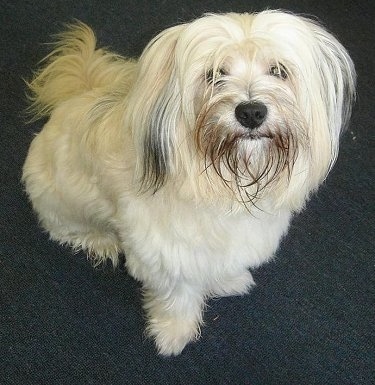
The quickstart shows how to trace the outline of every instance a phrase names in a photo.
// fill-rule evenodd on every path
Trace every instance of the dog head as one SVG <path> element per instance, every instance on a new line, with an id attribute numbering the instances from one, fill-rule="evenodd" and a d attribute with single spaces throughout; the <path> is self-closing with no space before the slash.
<path id="1" fill-rule="evenodd" d="M 355 73 L 353 63 L 343 46 L 329 33 L 313 21 L 287 13 L 276 11 L 267 11 L 257 14 L 243 14 L 207 15 L 192 22 L 167 29 L 151 41 L 141 56 L 135 86 L 130 99 L 130 120 L 137 153 L 137 176 L 143 189 L 156 191 L 169 182 L 194 185 L 194 191 L 202 191 L 214 197 L 222 187 L 239 201 L 255 203 L 266 196 L 273 196 L 279 204 L 286 203 L 293 209 L 299 209 L 311 191 L 315 190 L 324 179 L 334 163 L 338 153 L 340 134 L 348 123 L 355 91 Z"/>

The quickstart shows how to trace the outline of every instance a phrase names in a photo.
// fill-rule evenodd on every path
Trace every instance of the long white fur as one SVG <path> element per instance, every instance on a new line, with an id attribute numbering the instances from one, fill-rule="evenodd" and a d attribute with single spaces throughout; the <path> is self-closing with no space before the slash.
<path id="1" fill-rule="evenodd" d="M 164 355 L 179 354 L 188 342 L 199 336 L 205 300 L 209 297 L 247 293 L 254 282 L 248 269 L 260 265 L 273 256 L 294 212 L 301 210 L 309 196 L 325 178 L 337 157 L 340 133 L 348 120 L 355 87 L 355 72 L 351 59 L 340 43 L 319 25 L 301 17 L 277 11 L 267 11 L 256 14 L 207 15 L 190 23 L 173 27 L 161 33 L 148 45 L 138 61 L 126 59 L 96 47 L 95 37 L 90 28 L 81 23 L 69 27 L 30 84 L 33 111 L 36 118 L 47 115 L 50 119 L 32 142 L 24 167 L 23 178 L 29 196 L 43 226 L 55 240 L 86 251 L 97 264 L 108 258 L 116 265 L 120 251 L 125 253 L 128 272 L 143 283 L 144 290 L 144 307 L 148 316 L 148 333 L 154 337 L 159 352 Z M 268 108 L 267 120 L 260 129 L 292 136 L 295 155 L 290 165 L 273 179 L 266 176 L 253 185 L 244 188 L 223 164 L 220 176 L 197 144 L 197 129 L 208 129 L 213 142 L 243 129 L 233 114 L 237 104 L 255 99 L 264 101 Z M 266 164 L 273 144 L 269 137 L 256 140 L 244 140 L 238 148 L 238 155 L 250 160 L 249 172 L 255 172 Z M 216 75 L 222 66 L 226 68 L 225 86 L 220 88 L 207 84 L 206 73 L 212 67 Z M 273 61 L 284 64 L 290 77 L 284 80 L 270 76 L 269 67 Z M 253 201 L 243 202 L 243 193 L 254 196 Z M 198 122 L 203 115 L 207 126 L 198 127 Z"/>

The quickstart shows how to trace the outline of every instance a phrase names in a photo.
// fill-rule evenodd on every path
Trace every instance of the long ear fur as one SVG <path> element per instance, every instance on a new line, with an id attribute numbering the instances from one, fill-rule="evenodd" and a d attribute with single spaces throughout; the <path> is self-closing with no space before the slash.
<path id="1" fill-rule="evenodd" d="M 304 161 L 309 165 L 308 184 L 308 190 L 312 191 L 319 186 L 326 177 L 337 159 L 340 135 L 347 125 L 351 114 L 352 105 L 355 98 L 356 75 L 353 63 L 347 51 L 337 39 L 318 24 L 310 20 L 301 18 L 309 33 L 302 32 L 298 41 L 301 47 L 297 54 L 302 60 L 299 65 L 299 73 L 303 77 L 298 94 L 300 107 L 305 110 L 303 114 L 306 119 L 308 130 L 310 158 Z"/>
<path id="2" fill-rule="evenodd" d="M 324 99 L 326 106 L 328 118 L 328 125 L 331 136 L 331 149 L 332 157 L 329 169 L 333 166 L 338 154 L 339 135 L 347 128 L 351 114 L 353 103 L 355 99 L 356 75 L 354 65 L 347 51 L 335 37 L 322 28 L 313 24 L 313 27 L 320 51 L 317 60 L 320 60 L 317 64 L 320 69 L 323 88 L 325 90 Z"/>
<path id="3" fill-rule="evenodd" d="M 185 26 L 181 25 L 169 29 L 161 33 L 148 44 L 140 58 L 138 71 L 134 91 L 129 102 L 132 107 L 129 110 L 133 136 L 137 150 L 137 160 L 136 175 L 143 191 L 152 190 L 156 191 L 166 182 L 168 175 L 173 172 L 176 166 L 175 151 L 177 139 L 176 127 L 179 123 L 181 100 L 181 94 L 175 67 L 175 46 L 181 30 Z"/>

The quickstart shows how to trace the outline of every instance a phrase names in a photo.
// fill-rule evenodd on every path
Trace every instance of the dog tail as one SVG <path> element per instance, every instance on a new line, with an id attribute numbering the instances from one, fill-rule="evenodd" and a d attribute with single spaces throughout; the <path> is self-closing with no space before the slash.
<path id="1" fill-rule="evenodd" d="M 125 60 L 117 55 L 111 54 L 102 49 L 96 50 L 96 38 L 91 28 L 81 22 L 66 26 L 67 30 L 57 36 L 57 41 L 54 45 L 54 49 L 47 57 L 42 60 L 43 65 L 41 69 L 35 73 L 33 80 L 27 83 L 30 91 L 29 96 L 31 103 L 28 109 L 28 113 L 32 115 L 31 121 L 37 120 L 42 117 L 50 115 L 51 111 L 60 103 L 72 97 L 95 88 L 105 86 L 116 77 L 116 68 L 111 67 L 112 69 L 110 76 L 108 76 L 108 62 L 115 64 Z"/>

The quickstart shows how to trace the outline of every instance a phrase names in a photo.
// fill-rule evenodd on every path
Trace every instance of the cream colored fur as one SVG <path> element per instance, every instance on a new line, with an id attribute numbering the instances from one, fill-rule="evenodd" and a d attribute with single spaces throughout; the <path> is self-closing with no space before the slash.
<path id="1" fill-rule="evenodd" d="M 337 156 L 339 135 L 349 115 L 355 80 L 354 68 L 344 48 L 327 32 L 313 22 L 288 14 L 271 11 L 253 15 L 246 14 L 208 15 L 191 23 L 170 28 L 156 37 L 146 48 L 139 61 L 127 59 L 97 48 L 93 31 L 82 23 L 69 27 L 30 84 L 32 103 L 31 108 L 36 118 L 48 115 L 48 121 L 33 141 L 24 167 L 23 181 L 42 225 L 54 240 L 88 252 L 96 265 L 109 258 L 117 266 L 119 253 L 125 253 L 128 272 L 143 283 L 144 305 L 148 318 L 148 332 L 155 340 L 159 352 L 166 355 L 179 354 L 188 342 L 199 336 L 204 304 L 207 297 L 246 294 L 254 283 L 249 269 L 269 260 L 274 254 L 282 236 L 286 233 L 292 213 L 301 209 L 309 195 L 324 179 Z M 236 105 L 252 98 L 264 101 L 268 108 L 267 120 L 258 130 L 259 137 L 246 138 L 233 112 Z M 220 145 L 234 133 L 241 135 L 235 148 L 243 166 L 236 177 L 220 155 Z M 282 168 L 268 158 L 278 155 L 273 138 L 288 138 L 291 149 L 282 148 L 286 158 Z M 286 80 L 270 75 L 269 67 L 284 62 L 290 76 Z M 223 76 L 224 86 L 206 79 L 209 68 L 214 68 L 214 76 Z M 269 164 L 265 176 L 260 172 Z"/>

